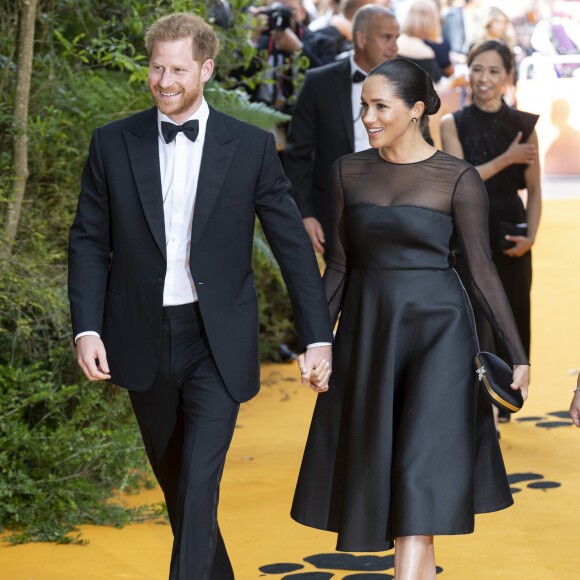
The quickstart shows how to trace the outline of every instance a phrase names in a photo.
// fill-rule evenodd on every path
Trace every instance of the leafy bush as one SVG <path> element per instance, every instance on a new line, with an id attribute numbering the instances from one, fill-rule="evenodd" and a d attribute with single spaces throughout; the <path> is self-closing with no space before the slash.
<path id="1" fill-rule="evenodd" d="M 30 245 L 40 253 L 43 248 L 47 263 L 38 264 L 33 255 L 21 254 L 0 269 L 0 526 L 13 532 L 7 536 L 10 541 L 79 541 L 69 535 L 76 525 L 83 523 L 103 523 L 119 525 L 136 518 L 158 516 L 161 512 L 156 506 L 134 510 L 109 501 L 116 491 L 129 491 L 149 481 L 146 459 L 127 395 L 115 387 L 80 380 L 69 329 L 68 303 L 64 282 L 64 268 L 58 265 L 59 254 L 51 255 L 41 237 Z"/>
<path id="2" fill-rule="evenodd" d="M 145 517 L 160 517 L 161 509 L 153 507 L 131 509 L 110 500 L 114 490 L 129 491 L 149 482 L 145 474 L 146 462 L 127 396 L 115 387 L 90 384 L 61 385 L 52 373 L 42 369 L 40 365 L 20 368 L 0 364 L 0 523 L 12 532 L 6 537 L 11 542 L 38 541 L 72 542 L 80 539 L 69 535 L 76 525 L 85 523 L 119 525 Z"/>

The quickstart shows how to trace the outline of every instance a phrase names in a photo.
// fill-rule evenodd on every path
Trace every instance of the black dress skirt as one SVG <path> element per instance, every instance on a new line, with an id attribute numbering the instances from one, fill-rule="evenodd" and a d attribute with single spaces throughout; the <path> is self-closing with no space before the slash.
<path id="1" fill-rule="evenodd" d="M 395 537 L 420 534 L 465 534 L 474 531 L 474 514 L 499 510 L 513 504 L 490 407 L 477 386 L 472 360 L 478 349 L 470 302 L 456 271 L 450 267 L 450 251 L 455 235 L 462 239 L 474 275 L 471 284 L 484 309 L 504 335 L 513 362 L 527 362 L 504 291 L 491 260 L 487 230 L 487 194 L 477 172 L 466 163 L 440 152 L 420 164 L 398 165 L 382 160 L 375 149 L 343 157 L 333 168 L 331 192 L 334 228 L 328 235 L 329 257 L 324 279 L 332 317 L 340 316 L 333 356 L 333 371 L 329 392 L 318 396 L 292 509 L 292 518 L 308 526 L 338 532 L 337 549 L 348 551 L 382 551 L 392 547 Z"/>

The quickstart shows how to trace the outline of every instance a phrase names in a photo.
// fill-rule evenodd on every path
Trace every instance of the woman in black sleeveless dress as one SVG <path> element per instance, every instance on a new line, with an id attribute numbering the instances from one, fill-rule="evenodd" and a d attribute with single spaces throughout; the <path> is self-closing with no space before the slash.
<path id="1" fill-rule="evenodd" d="M 506 46 L 492 39 L 474 47 L 468 55 L 473 102 L 458 112 L 445 116 L 441 122 L 441 134 L 443 150 L 474 165 L 484 180 L 489 197 L 489 217 L 490 237 L 493 259 L 507 294 L 526 353 L 530 353 L 530 296 L 532 277 L 532 262 L 531 249 L 535 239 L 541 215 L 541 191 L 537 133 L 533 130 L 539 116 L 508 107 L 502 100 L 502 91 L 507 85 L 513 68 L 511 50 Z M 476 320 L 481 348 L 507 357 L 501 344 L 497 342 L 486 319 L 475 304 Z M 523 203 L 517 190 L 527 188 L 527 208 Z M 459 253 L 458 270 L 464 277 L 465 263 Z"/>
<path id="2" fill-rule="evenodd" d="M 503 335 L 514 369 L 514 386 L 527 395 L 528 364 L 507 299 L 490 257 L 487 221 L 487 192 L 476 170 L 466 162 L 436 150 L 423 139 L 421 130 L 427 116 L 438 111 L 440 101 L 426 72 L 406 59 L 395 59 L 373 69 L 363 85 L 361 115 L 373 148 L 341 158 L 333 167 L 330 187 L 333 226 L 328 235 L 329 253 L 324 282 L 333 321 L 341 314 L 333 354 L 334 362 L 329 391 L 318 396 L 292 509 L 293 518 L 308 526 L 338 532 L 337 549 L 349 551 L 383 551 L 395 545 L 395 579 L 433 580 L 435 576 L 433 535 L 472 533 L 475 513 L 498 511 L 513 503 L 493 423 L 491 408 L 478 389 L 472 363 L 478 347 L 468 297 L 455 271 L 448 265 L 453 236 L 461 238 L 473 276 L 472 286 L 484 310 Z"/>

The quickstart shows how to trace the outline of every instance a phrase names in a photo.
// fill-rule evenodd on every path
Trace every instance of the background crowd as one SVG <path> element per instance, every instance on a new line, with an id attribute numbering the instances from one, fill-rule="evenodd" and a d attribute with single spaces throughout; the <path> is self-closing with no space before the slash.
<path id="1" fill-rule="evenodd" d="M 268 53 L 269 82 L 251 91 L 254 98 L 291 113 L 296 84 L 300 84 L 304 70 L 315 68 L 347 57 L 354 48 L 352 21 L 356 12 L 362 5 L 375 4 L 392 10 L 400 25 L 399 54 L 420 63 L 429 73 L 440 89 L 462 85 L 466 74 L 466 56 L 470 48 L 479 42 L 492 39 L 506 44 L 514 54 L 516 66 L 527 56 L 537 53 L 549 56 L 572 55 L 580 53 L 580 7 L 578 2 L 569 1 L 519 0 L 501 6 L 491 0 L 341 0 L 278 0 L 249 8 L 257 17 L 248 41 Z M 548 74 L 560 77 L 577 76 L 578 65 L 556 62 L 552 71 L 536 70 L 535 75 Z M 227 0 L 219 3 L 224 14 L 228 12 Z M 248 69 L 238 71 L 241 80 Z M 308 60 L 300 59 L 303 54 Z"/>
<path id="2" fill-rule="evenodd" d="M 490 206 L 490 237 L 494 258 L 528 356 L 531 342 L 530 325 L 532 270 L 531 251 L 539 227 L 541 212 L 541 197 L 539 145 L 535 125 L 539 117 L 519 112 L 515 88 L 518 77 L 518 65 L 535 54 L 551 59 L 551 67 L 526 67 L 526 77 L 580 77 L 580 41 L 580 4 L 572 2 L 512 2 L 506 10 L 483 0 L 444 2 L 432 0 L 409 0 L 389 1 L 347 0 L 337 3 L 282 0 L 265 8 L 255 8 L 261 45 L 268 47 L 269 78 L 276 79 L 282 69 L 287 85 L 276 82 L 258 87 L 251 96 L 292 115 L 280 139 L 280 152 L 298 204 L 315 250 L 326 258 L 330 200 L 326 189 L 331 165 L 342 156 L 368 148 L 367 135 L 359 118 L 360 82 L 377 64 L 400 56 L 413 61 L 430 75 L 440 96 L 460 93 L 459 105 L 451 108 L 443 121 L 424 128 L 427 141 L 475 165 L 487 186 Z M 500 341 L 479 309 L 475 308 L 481 348 L 505 355 Z M 286 28 L 277 30 L 270 16 L 279 12 L 287 14 Z M 469 285 L 460 248 L 456 252 L 456 267 Z M 288 38 L 296 38 L 292 50 L 286 50 Z M 509 421 L 509 413 L 500 413 L 499 421 Z M 296 54 L 309 55 L 308 61 L 298 61 Z M 284 85 L 289 89 L 280 97 Z"/>

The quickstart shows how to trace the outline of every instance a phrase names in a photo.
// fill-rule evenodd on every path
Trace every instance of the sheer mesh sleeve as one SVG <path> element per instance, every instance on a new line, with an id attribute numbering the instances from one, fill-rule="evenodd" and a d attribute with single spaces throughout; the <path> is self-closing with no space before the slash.
<path id="1" fill-rule="evenodd" d="M 460 176 L 457 182 L 452 202 L 452 209 L 456 230 L 466 258 L 470 273 L 473 294 L 480 303 L 485 314 L 506 348 L 511 364 L 530 364 L 522 344 L 508 300 L 492 259 L 488 231 L 488 196 L 483 182 L 474 168 L 468 168 Z"/>
<path id="2" fill-rule="evenodd" d="M 343 216 L 345 207 L 341 171 L 341 161 L 339 160 L 332 166 L 329 185 L 330 219 L 329 231 L 326 232 L 327 264 L 323 277 L 323 281 L 329 306 L 331 322 L 335 324 L 337 320 L 347 279 L 347 254 L 345 246 L 346 241 Z"/>

